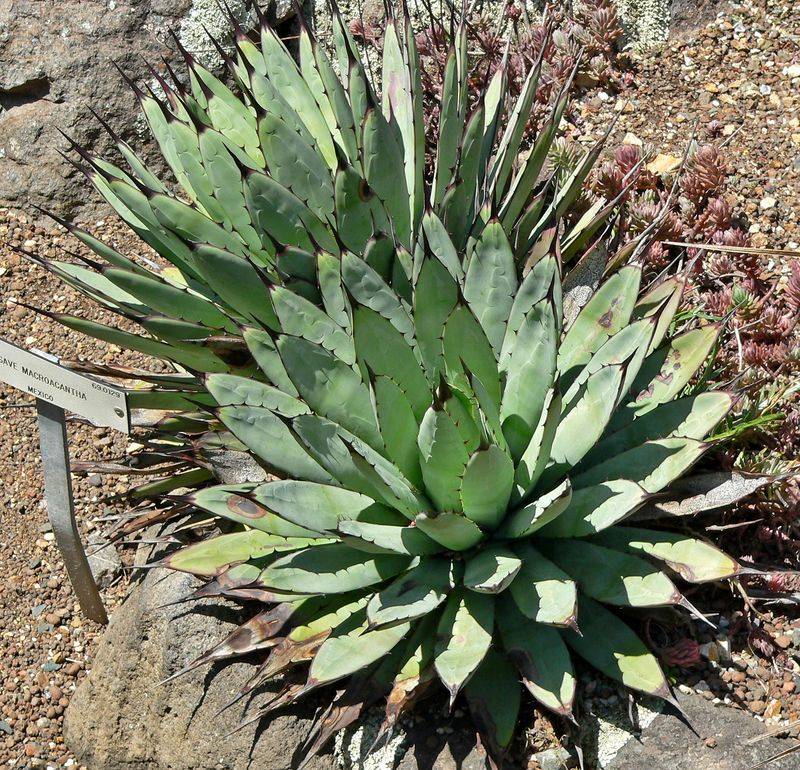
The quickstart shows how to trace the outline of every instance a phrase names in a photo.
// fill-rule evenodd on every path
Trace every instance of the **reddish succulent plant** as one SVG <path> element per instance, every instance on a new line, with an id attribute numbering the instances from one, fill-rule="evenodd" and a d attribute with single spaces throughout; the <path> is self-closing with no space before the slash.
<path id="1" fill-rule="evenodd" d="M 681 180 L 681 189 L 686 198 L 698 208 L 708 197 L 719 194 L 726 182 L 727 176 L 727 168 L 724 160 L 718 148 L 712 144 L 700 146 L 689 162 L 687 171 Z"/>

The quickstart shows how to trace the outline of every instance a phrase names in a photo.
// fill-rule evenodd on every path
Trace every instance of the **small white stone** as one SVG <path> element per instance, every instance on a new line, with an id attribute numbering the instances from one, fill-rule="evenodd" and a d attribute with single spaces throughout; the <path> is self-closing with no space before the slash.
<path id="1" fill-rule="evenodd" d="M 643 146 L 643 141 L 633 133 L 629 132 L 625 134 L 622 143 L 626 145 L 631 145 L 641 147 Z"/>
<path id="2" fill-rule="evenodd" d="M 777 202 L 775 198 L 770 196 L 767 196 L 762 199 L 759 204 L 760 210 L 765 211 L 774 208 Z"/>

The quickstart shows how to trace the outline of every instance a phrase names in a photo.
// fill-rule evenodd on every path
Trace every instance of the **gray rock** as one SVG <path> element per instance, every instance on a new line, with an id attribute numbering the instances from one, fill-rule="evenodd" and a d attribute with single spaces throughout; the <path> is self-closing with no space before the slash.
<path id="1" fill-rule="evenodd" d="M 679 695 L 679 702 L 689 721 L 699 734 L 695 735 L 686 725 L 672 714 L 657 712 L 660 707 L 657 701 L 646 700 L 646 707 L 637 709 L 641 733 L 633 729 L 624 706 L 595 715 L 589 715 L 582 723 L 589 733 L 595 732 L 596 749 L 589 752 L 587 766 L 593 770 L 708 770 L 747 770 L 770 757 L 791 748 L 796 742 L 765 736 L 767 726 L 746 713 L 726 705 L 713 705 L 698 695 Z M 770 770 L 796 770 L 800 753 L 769 763 Z M 592 743 L 590 734 L 587 742 Z"/>
<path id="2" fill-rule="evenodd" d="M 161 604 L 181 598 L 198 585 L 190 575 L 151 569 L 114 615 L 96 654 L 90 674 L 77 690 L 65 715 L 65 741 L 82 764 L 93 770 L 240 770 L 282 770 L 291 766 L 293 754 L 309 730 L 308 717 L 285 715 L 274 719 L 267 730 L 260 731 L 256 723 L 232 735 L 227 735 L 243 714 L 243 705 L 216 716 L 254 671 L 254 663 L 239 662 L 202 668 L 163 686 L 159 683 L 229 633 L 243 618 L 238 609 L 215 602 L 213 611 L 204 603 L 158 608 Z M 324 756 L 309 763 L 312 770 L 332 767 L 331 756 Z M 250 708 L 266 697 L 266 692 L 255 699 Z"/>
<path id="3" fill-rule="evenodd" d="M 571 756 L 567 750 L 562 747 L 553 748 L 534 754 L 532 758 L 536 761 L 541 770 L 562 770 L 568 766 Z"/>
<path id="4" fill-rule="evenodd" d="M 717 13 L 722 10 L 729 4 L 729 0 L 670 0 L 670 36 L 676 38 L 683 38 L 688 36 L 692 31 L 702 27 L 714 19 Z"/>
<path id="5" fill-rule="evenodd" d="M 212 67 L 219 66 L 219 58 L 202 31 L 203 24 L 226 45 L 233 33 L 216 0 L 106 0 L 97 3 L 80 0 L 23 0 L 0 3 L 0 205 L 28 208 L 32 202 L 68 217 L 79 214 L 90 216 L 106 210 L 79 171 L 63 160 L 58 152 L 69 147 L 58 128 L 99 154 L 111 152 L 112 143 L 88 109 L 93 106 L 119 134 L 162 170 L 158 156 L 144 139 L 143 124 L 131 119 L 139 113 L 132 91 L 124 85 L 114 66 L 114 62 L 133 79 L 150 79 L 143 58 L 156 65 L 163 57 L 180 68 L 180 57 L 167 33 L 174 29 L 187 48 Z M 277 1 L 277 18 L 285 18 L 292 13 L 289 0 Z M 234 0 L 229 4 L 241 20 L 246 14 L 244 0 Z"/>
<path id="6" fill-rule="evenodd" d="M 225 449 L 205 449 L 204 454 L 205 459 L 210 463 L 215 476 L 220 483 L 229 484 L 259 483 L 267 480 L 267 474 L 264 470 L 253 458 L 249 453 Z"/>
<path id="7" fill-rule="evenodd" d="M 88 555 L 89 566 L 95 581 L 99 587 L 107 587 L 123 567 L 118 553 L 114 545 L 106 541 L 102 536 L 96 534 L 89 537 L 86 550 Z"/>

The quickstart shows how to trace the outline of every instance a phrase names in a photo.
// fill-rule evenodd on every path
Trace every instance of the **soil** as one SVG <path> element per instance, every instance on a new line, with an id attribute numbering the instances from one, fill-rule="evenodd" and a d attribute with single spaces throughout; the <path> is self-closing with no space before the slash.
<path id="1" fill-rule="evenodd" d="M 31 397 L 2 385 L 0 389 L 0 556 L 3 578 L 0 588 L 0 757 L 8 767 L 67 767 L 75 764 L 61 737 L 62 714 L 88 665 L 101 628 L 81 615 L 50 530 L 42 498 L 43 487 L 35 412 Z M 40 268 L 32 266 L 12 250 L 18 246 L 44 257 L 62 258 L 61 248 L 77 249 L 72 238 L 34 224 L 30 218 L 0 209 L 0 282 L 3 305 L 0 309 L 0 335 L 18 345 L 35 348 L 65 357 L 136 364 L 137 357 L 73 333 L 13 302 L 17 300 L 59 312 L 76 313 L 110 323 L 113 317 L 91 305 Z M 113 497 L 125 491 L 124 479 L 92 475 L 73 478 L 75 503 L 83 541 L 100 534 L 103 525 L 95 521 L 124 509 Z M 115 431 L 70 421 L 68 428 L 72 459 L 97 460 L 124 454 L 129 438 Z M 128 575 L 118 571 L 102 591 L 109 614 L 125 597 Z M 117 241 L 121 228 L 115 223 L 91 222 L 110 241 Z"/>
<path id="2" fill-rule="evenodd" d="M 632 85 L 616 95 L 598 91 L 584 95 L 574 131 L 585 137 L 597 136 L 611 115 L 622 113 L 613 139 L 618 143 L 627 135 L 679 156 L 696 127 L 701 139 L 718 120 L 732 159 L 731 201 L 742 215 L 756 245 L 798 247 L 800 197 L 800 6 L 789 2 L 758 1 L 729 7 L 723 15 L 684 39 L 634 57 L 635 75 Z M 90 666 L 101 629 L 80 614 L 48 526 L 42 499 L 42 484 L 34 409 L 28 398 L 0 384 L 0 561 L 3 577 L 0 585 L 0 759 L 8 767 L 78 767 L 61 735 L 62 714 L 75 687 Z M 699 663 L 670 669 L 682 687 L 693 687 L 710 700 L 721 699 L 795 735 L 800 711 L 800 621 L 767 615 L 762 628 L 780 648 L 777 657 L 765 658 L 763 638 L 743 631 L 738 597 L 719 593 L 712 598 L 721 614 L 718 633 L 693 632 L 699 643 Z M 140 365 L 138 357 L 74 334 L 16 304 L 13 300 L 112 322 L 112 318 L 19 257 L 11 247 L 22 247 L 43 257 L 63 257 L 62 248 L 77 249 L 74 239 L 35 223 L 36 218 L 0 209 L 0 334 L 15 343 L 74 358 Z M 124 508 L 113 496 L 125 491 L 125 481 L 108 476 L 75 477 L 75 502 L 84 539 L 103 527 L 98 520 Z M 73 422 L 69 426 L 72 456 L 82 461 L 124 454 L 128 437 Z M 89 222 L 92 230 L 124 250 L 142 247 L 111 221 Z M 121 570 L 102 591 L 110 612 L 125 596 L 129 573 Z M 600 681 L 589 699 L 620 698 L 616 688 Z M 655 629 L 652 641 L 667 647 L 676 640 L 660 639 Z"/>

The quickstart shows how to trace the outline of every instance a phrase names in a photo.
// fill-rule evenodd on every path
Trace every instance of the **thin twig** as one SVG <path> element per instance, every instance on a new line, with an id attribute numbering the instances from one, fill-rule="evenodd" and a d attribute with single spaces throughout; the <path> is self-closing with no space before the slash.
<path id="1" fill-rule="evenodd" d="M 750 770 L 756 770 L 757 768 L 761 768 L 777 760 L 785 757 L 800 750 L 800 743 L 797 743 L 792 747 L 783 751 L 773 755 L 762 761 L 750 767 Z"/>
<path id="2" fill-rule="evenodd" d="M 800 249 L 774 249 L 754 247 L 718 245 L 719 244 L 696 243 L 673 241 L 663 241 L 664 245 L 700 249 L 708 251 L 728 253 L 762 255 L 789 256 L 800 257 Z"/>
<path id="3" fill-rule="evenodd" d="M 745 745 L 751 745 L 767 739 L 772 736 L 777 735 L 795 726 L 800 725 L 800 719 L 797 719 L 785 725 L 780 725 L 770 730 L 763 734 L 756 736 L 745 741 Z"/>

